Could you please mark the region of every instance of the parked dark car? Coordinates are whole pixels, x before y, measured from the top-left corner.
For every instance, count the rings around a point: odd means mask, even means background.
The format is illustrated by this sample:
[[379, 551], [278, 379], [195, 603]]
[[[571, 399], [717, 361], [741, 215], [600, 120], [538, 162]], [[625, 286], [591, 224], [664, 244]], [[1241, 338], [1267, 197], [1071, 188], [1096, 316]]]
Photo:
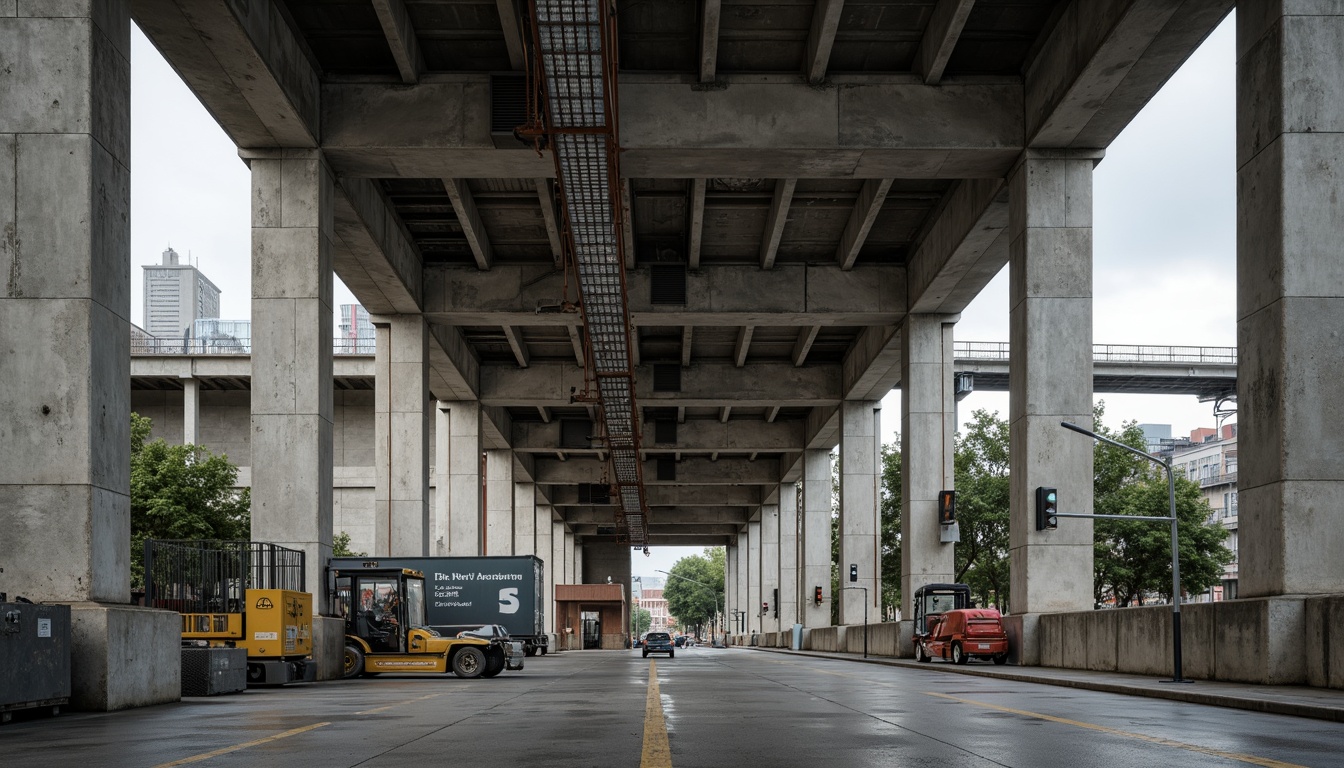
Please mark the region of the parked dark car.
[[643, 648], [643, 655], [646, 659], [650, 653], [667, 653], [669, 658], [673, 658], [675, 654], [675, 646], [671, 637], [667, 632], [649, 632], [645, 638], [645, 644]]
[[674, 643], [675, 647], [680, 648], [684, 648], [688, 639], [686, 635], [681, 635], [674, 638]]

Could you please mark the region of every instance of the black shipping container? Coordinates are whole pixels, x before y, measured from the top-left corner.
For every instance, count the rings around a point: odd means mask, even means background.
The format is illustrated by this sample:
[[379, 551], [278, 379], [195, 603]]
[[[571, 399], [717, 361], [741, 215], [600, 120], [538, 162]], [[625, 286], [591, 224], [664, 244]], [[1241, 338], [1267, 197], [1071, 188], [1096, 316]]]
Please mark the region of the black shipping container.
[[365, 568], [408, 568], [423, 572], [426, 584], [427, 619], [430, 627], [445, 636], [453, 636], [462, 631], [495, 624], [504, 626], [511, 638], [535, 649], [545, 649], [549, 643], [545, 629], [545, 607], [547, 602], [543, 561], [535, 556], [491, 556], [483, 557], [339, 557], [329, 560], [329, 571], [356, 571]]

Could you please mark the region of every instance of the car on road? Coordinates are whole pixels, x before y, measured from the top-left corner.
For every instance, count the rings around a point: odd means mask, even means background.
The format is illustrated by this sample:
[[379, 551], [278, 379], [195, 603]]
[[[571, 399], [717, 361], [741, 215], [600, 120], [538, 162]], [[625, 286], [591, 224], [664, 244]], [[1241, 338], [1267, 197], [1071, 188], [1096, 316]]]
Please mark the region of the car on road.
[[685, 648], [688, 638], [684, 635], [679, 635], [674, 639], [674, 643], [675, 647], [680, 648]]
[[934, 658], [949, 660], [956, 664], [964, 664], [971, 658], [980, 658], [990, 660], [999, 665], [1006, 663], [1008, 655], [1008, 638], [1004, 629], [1000, 613], [994, 609], [973, 609], [951, 609], [930, 619], [927, 634], [915, 638], [915, 658], [921, 662], [927, 662]]
[[665, 632], [651, 632], [646, 635], [643, 649], [643, 657], [647, 658], [650, 653], [666, 653], [670, 658], [674, 658], [675, 654], [675, 645], [670, 635]]

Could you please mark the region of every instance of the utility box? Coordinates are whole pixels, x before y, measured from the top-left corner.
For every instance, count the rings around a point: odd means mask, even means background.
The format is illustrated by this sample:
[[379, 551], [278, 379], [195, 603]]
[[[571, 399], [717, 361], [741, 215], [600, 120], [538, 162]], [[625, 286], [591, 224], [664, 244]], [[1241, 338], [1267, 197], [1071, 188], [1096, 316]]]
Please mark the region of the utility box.
[[247, 687], [248, 653], [242, 648], [208, 647], [184, 647], [181, 651], [181, 696], [210, 696], [244, 691]]
[[57, 714], [61, 705], [67, 704], [71, 691], [71, 614], [69, 606], [0, 602], [0, 722], [8, 722], [16, 710], [50, 707], [53, 714]]

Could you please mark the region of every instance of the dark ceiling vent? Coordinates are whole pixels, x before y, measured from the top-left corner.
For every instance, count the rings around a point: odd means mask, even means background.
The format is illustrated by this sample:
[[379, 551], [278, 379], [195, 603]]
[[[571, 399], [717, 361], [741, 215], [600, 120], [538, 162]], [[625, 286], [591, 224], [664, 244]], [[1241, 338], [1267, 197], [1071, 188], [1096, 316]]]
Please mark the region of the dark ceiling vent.
[[655, 428], [655, 444], [674, 445], [677, 441], [677, 423], [675, 418], [660, 418], [655, 420], [654, 424]]
[[579, 505], [609, 505], [611, 502], [611, 489], [609, 485], [596, 483], [583, 483], [578, 486]]
[[676, 468], [677, 464], [674, 458], [660, 458], [656, 460], [656, 476], [658, 481], [663, 482], [675, 482], [677, 472]]
[[584, 419], [561, 419], [560, 424], [560, 448], [587, 449], [592, 447], [593, 421]]
[[491, 113], [490, 129], [494, 147], [502, 149], [523, 148], [527, 146], [515, 136], [514, 130], [527, 122], [526, 77], [520, 74], [498, 74], [490, 76]]
[[681, 366], [677, 363], [659, 363], [653, 365], [653, 392], [681, 392]]
[[650, 268], [651, 303], [657, 305], [687, 305], [687, 273], [685, 264], [652, 264]]

